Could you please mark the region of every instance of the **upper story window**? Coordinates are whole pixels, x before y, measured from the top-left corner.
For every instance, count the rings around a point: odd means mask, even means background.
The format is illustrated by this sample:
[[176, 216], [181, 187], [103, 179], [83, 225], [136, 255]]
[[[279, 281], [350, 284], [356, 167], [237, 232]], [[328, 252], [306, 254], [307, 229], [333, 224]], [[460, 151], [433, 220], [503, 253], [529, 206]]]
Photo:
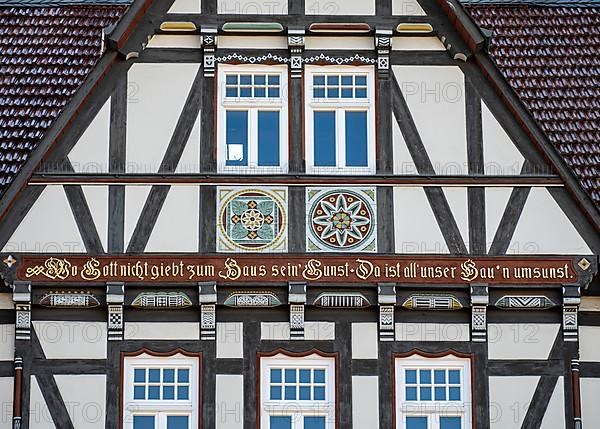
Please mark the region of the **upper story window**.
[[218, 124], [217, 128], [218, 144], [218, 166], [220, 172], [245, 173], [287, 173], [288, 149], [287, 78], [287, 66], [269, 66], [259, 65], [253, 66], [220, 64], [218, 74]]
[[464, 429], [471, 428], [471, 381], [470, 358], [462, 358], [452, 355], [448, 355], [438, 358], [427, 358], [417, 355], [413, 355], [405, 358], [396, 358], [395, 364], [397, 429]]
[[123, 411], [124, 421], [124, 429], [196, 429], [198, 425], [199, 394], [198, 390], [199, 358], [186, 356], [179, 354], [169, 357], [155, 357], [145, 353], [135, 357], [126, 357], [124, 363], [123, 385], [124, 399]]
[[306, 357], [292, 357], [281, 353], [272, 357], [261, 357], [261, 427], [267, 429], [333, 429], [335, 425], [335, 359], [314, 354]]
[[306, 152], [308, 173], [335, 174], [375, 174], [375, 139], [374, 74], [372, 66], [307, 66], [305, 75], [306, 83], [305, 93], [306, 105]]

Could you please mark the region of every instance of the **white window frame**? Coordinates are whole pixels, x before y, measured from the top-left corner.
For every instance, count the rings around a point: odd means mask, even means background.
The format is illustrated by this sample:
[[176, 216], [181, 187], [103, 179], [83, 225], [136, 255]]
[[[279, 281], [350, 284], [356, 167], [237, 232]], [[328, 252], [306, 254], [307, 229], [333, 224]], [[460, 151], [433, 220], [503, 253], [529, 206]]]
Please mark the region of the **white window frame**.
[[[440, 429], [439, 417], [461, 417], [461, 429], [472, 429], [471, 359], [467, 357], [463, 358], [451, 354], [441, 357], [429, 358], [416, 354], [408, 357], [396, 357], [394, 362], [395, 372], [395, 385], [396, 429], [406, 429], [406, 417], [428, 417], [428, 429]], [[436, 401], [432, 387], [432, 401], [406, 401], [406, 387], [404, 380], [406, 369], [461, 369], [461, 401]]]
[[[286, 65], [245, 65], [219, 64], [217, 74], [217, 162], [217, 168], [219, 173], [269, 174], [288, 173], [288, 73]], [[280, 98], [250, 98], [240, 97], [228, 99], [226, 95], [226, 77], [228, 73], [247, 74], [279, 74], [280, 80]], [[226, 153], [227, 149], [226, 140], [226, 110], [248, 110], [248, 166], [226, 166], [227, 157]], [[279, 152], [279, 166], [258, 166], [258, 110], [280, 111], [279, 136], [280, 143]]]
[[[305, 83], [304, 96], [305, 100], [306, 154], [306, 172], [310, 174], [329, 174], [368, 175], [376, 173], [376, 142], [375, 119], [375, 75], [374, 66], [305, 66]], [[315, 98], [313, 92], [313, 76], [321, 74], [367, 74], [367, 97], [363, 99], [337, 99]], [[336, 166], [332, 167], [314, 166], [314, 112], [319, 110], [328, 111], [334, 110], [336, 122]], [[367, 167], [346, 167], [345, 122], [344, 111], [363, 111], [367, 110]]]
[[[325, 357], [315, 354], [304, 357], [297, 357], [289, 356], [283, 353], [270, 357], [261, 357], [260, 366], [261, 392], [260, 411], [261, 429], [268, 429], [270, 416], [292, 416], [292, 429], [304, 429], [304, 417], [315, 417], [322, 416], [326, 418], [325, 429], [332, 429], [336, 428], [336, 372], [336, 361], [334, 357]], [[310, 401], [302, 400], [288, 401], [284, 400], [278, 401], [270, 399], [270, 374], [272, 369], [282, 368], [319, 369], [325, 369], [325, 401]]]
[[[166, 428], [167, 416], [180, 415], [185, 415], [189, 417], [190, 429], [198, 429], [199, 390], [201, 386], [199, 382], [199, 357], [187, 356], [180, 353], [167, 357], [152, 356], [146, 352], [138, 356], [124, 356], [123, 375], [123, 429], [133, 429], [134, 416], [155, 416], [155, 423], [157, 428]], [[188, 401], [174, 400], [134, 400], [134, 372], [135, 368], [176, 368], [189, 369], [189, 397]]]

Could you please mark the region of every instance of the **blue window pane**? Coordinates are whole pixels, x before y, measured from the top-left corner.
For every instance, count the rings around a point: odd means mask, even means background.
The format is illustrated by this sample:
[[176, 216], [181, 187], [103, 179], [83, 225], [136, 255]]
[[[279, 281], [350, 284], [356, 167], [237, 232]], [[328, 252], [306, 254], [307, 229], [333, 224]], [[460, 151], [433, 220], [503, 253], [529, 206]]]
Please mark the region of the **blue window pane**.
[[248, 98], [252, 97], [252, 91], [251, 87], [241, 87], [240, 90], [240, 97]]
[[304, 429], [325, 429], [325, 423], [326, 425], [325, 417], [304, 417]]
[[352, 98], [353, 96], [353, 92], [351, 88], [342, 88], [342, 98]]
[[178, 386], [177, 389], [177, 399], [180, 400], [188, 400], [189, 398], [189, 387], [187, 386]]
[[406, 400], [412, 401], [416, 401], [417, 399], [417, 388], [415, 387], [406, 387]]
[[323, 75], [314, 75], [313, 78], [313, 85], [324, 85], [325, 83], [325, 76]]
[[291, 429], [292, 427], [292, 421], [291, 416], [271, 416], [269, 422], [269, 429]]
[[415, 370], [405, 370], [405, 375], [406, 383], [411, 384], [416, 384], [417, 382], [417, 371]]
[[307, 369], [300, 369], [299, 372], [299, 379], [301, 383], [310, 383], [311, 374], [311, 370]]
[[255, 87], [254, 92], [254, 96], [259, 98], [263, 98], [266, 97], [266, 88], [262, 87]]
[[319, 401], [325, 400], [325, 387], [314, 387], [314, 400], [321, 400]]
[[279, 75], [269, 75], [268, 78], [268, 84], [271, 85], [279, 85], [280, 81], [280, 79]]
[[440, 417], [440, 429], [461, 429], [461, 418], [459, 417]]
[[460, 387], [450, 387], [449, 390], [449, 400], [454, 401], [459, 401], [461, 398], [460, 391]]
[[339, 76], [337, 75], [331, 75], [327, 76], [327, 84], [330, 85], [338, 85], [339, 83]]
[[247, 151], [248, 129], [248, 111], [226, 111], [226, 142], [227, 146], [226, 165], [247, 165]]
[[367, 98], [367, 92], [366, 88], [356, 88], [355, 93], [355, 97], [358, 98]]
[[445, 384], [446, 382], [446, 375], [445, 370], [434, 370], [434, 380], [435, 384]]
[[315, 166], [336, 166], [335, 131], [335, 111], [314, 111], [314, 162]]
[[299, 389], [299, 399], [302, 400], [310, 400], [310, 393], [311, 389], [310, 386], [301, 386]]
[[444, 387], [435, 387], [435, 392], [434, 390], [435, 396], [435, 400], [438, 401], [442, 401], [446, 400], [446, 388]]
[[229, 85], [237, 85], [238, 81], [238, 76], [236, 75], [234, 75], [230, 74], [226, 75], [226, 84]]
[[359, 75], [355, 76], [355, 85], [360, 86], [365, 86], [367, 83], [367, 79], [365, 75]]
[[160, 382], [160, 374], [161, 370], [159, 369], [149, 369], [149, 382], [153, 383]]
[[280, 144], [279, 111], [258, 111], [258, 166], [278, 166], [280, 162]]
[[268, 92], [268, 96], [271, 97], [276, 98], [280, 96], [279, 94], [280, 92], [278, 87], [269, 87]]
[[252, 76], [250, 75], [240, 75], [240, 84], [243, 85], [251, 85], [252, 83], [252, 79], [251, 81]]
[[135, 386], [134, 389], [134, 399], [137, 400], [144, 400], [145, 398], [145, 387], [143, 386]]
[[148, 389], [148, 399], [151, 400], [159, 400], [160, 398], [160, 386], [149, 386]]
[[330, 98], [339, 98], [339, 91], [337, 87], [328, 87], [327, 90], [327, 97]]
[[325, 383], [325, 370], [321, 369], [316, 369], [313, 371], [314, 383]]
[[174, 400], [175, 398], [175, 390], [174, 386], [163, 386], [163, 399], [166, 400]]
[[460, 370], [449, 370], [448, 373], [449, 383], [452, 384], [460, 384]]
[[420, 400], [423, 401], [428, 401], [432, 399], [432, 396], [431, 387], [420, 387]]
[[353, 76], [346, 75], [341, 77], [341, 82], [343, 86], [352, 86], [352, 84]]
[[134, 382], [138, 383], [142, 383], [145, 382], [145, 376], [146, 372], [145, 369], [134, 369]]
[[427, 429], [427, 417], [406, 417], [406, 429]]
[[254, 78], [254, 84], [257, 85], [265, 85], [266, 81], [266, 76], [264, 75], [255, 75]]
[[167, 416], [167, 429], [189, 429], [188, 416]]
[[178, 372], [178, 382], [181, 383], [188, 383], [189, 381], [189, 369], [179, 369]]
[[294, 369], [286, 369], [285, 372], [285, 382], [288, 383], [295, 383], [296, 381], [296, 370]]
[[270, 374], [271, 378], [270, 382], [273, 383], [280, 383], [282, 379], [281, 378], [281, 369], [271, 369]]
[[296, 387], [294, 386], [286, 386], [285, 389], [285, 400], [296, 400]]
[[172, 383], [174, 382], [175, 374], [175, 369], [164, 369], [163, 372], [163, 382], [168, 383]]
[[283, 399], [281, 397], [282, 390], [281, 386], [271, 386], [270, 389], [270, 399], [273, 400], [279, 400]]
[[154, 421], [154, 416], [134, 416], [133, 419], [133, 428], [136, 429], [153, 429], [155, 428]]
[[367, 112], [356, 112], [346, 111], [345, 116], [346, 146], [346, 165], [350, 167], [365, 167], [368, 165], [367, 152]]
[[430, 384], [431, 382], [431, 370], [419, 370], [419, 379], [421, 384]]
[[324, 98], [325, 96], [325, 90], [322, 86], [321, 88], [314, 88], [313, 93], [313, 97], [316, 98]]
[[238, 97], [238, 91], [237, 87], [227, 87], [226, 90], [226, 97]]

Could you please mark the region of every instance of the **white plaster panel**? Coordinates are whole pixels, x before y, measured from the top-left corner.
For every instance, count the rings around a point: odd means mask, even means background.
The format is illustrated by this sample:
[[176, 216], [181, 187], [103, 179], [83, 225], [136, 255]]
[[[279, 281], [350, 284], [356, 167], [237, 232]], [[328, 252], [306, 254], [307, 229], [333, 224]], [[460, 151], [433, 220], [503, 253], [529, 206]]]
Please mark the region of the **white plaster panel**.
[[147, 48], [178, 48], [197, 49], [201, 49], [202, 45], [202, 40], [200, 35], [183, 35], [161, 34], [159, 35], [153, 35], [147, 44]]
[[167, 322], [125, 322], [124, 335], [125, 339], [140, 340], [144, 339], [153, 340], [198, 340], [200, 337], [200, 330], [199, 323], [191, 322], [179, 322], [175, 323]]
[[110, 109], [111, 99], [109, 98], [97, 114], [83, 134], [69, 153], [68, 157], [72, 164], [75, 172], [80, 173], [99, 173], [108, 172], [108, 159], [110, 124]]
[[392, 15], [399, 15], [420, 16], [427, 15], [417, 0], [392, 0]]
[[378, 323], [352, 323], [352, 359], [378, 359], [378, 347], [379, 343], [378, 338]]
[[0, 324], [0, 361], [14, 361], [14, 348], [15, 324]]
[[554, 199], [545, 188], [536, 187], [531, 189], [507, 251], [508, 254], [589, 254], [593, 253]]
[[394, 37], [392, 40], [392, 50], [405, 51], [412, 51], [416, 50], [421, 51], [446, 51], [445, 47], [437, 37]]
[[244, 407], [244, 385], [243, 375], [226, 375], [216, 374], [216, 429], [243, 429], [244, 425], [244, 415], [243, 411]]
[[488, 359], [547, 359], [558, 333], [560, 326], [559, 324], [514, 324], [488, 324]]
[[124, 246], [126, 250], [131, 239], [141, 213], [151, 188], [151, 186], [126, 186], [125, 188], [124, 233], [124, 239], [125, 241]]
[[564, 380], [561, 375], [558, 379], [552, 395], [549, 402], [541, 423], [540, 429], [560, 429], [565, 428], [565, 413], [564, 390]]
[[[585, 311], [596, 312], [600, 311], [600, 297], [587, 296], [581, 298], [580, 311]], [[1, 298], [0, 300], [0, 309], [1, 307]]]
[[78, 429], [103, 429], [105, 425], [106, 399], [106, 375], [99, 375], [54, 375], [60, 394], [65, 404], [74, 427]]
[[171, 186], [148, 241], [145, 250], [147, 252], [198, 252], [199, 204], [199, 187], [195, 186]]
[[393, 134], [393, 152], [394, 174], [409, 175], [413, 175], [418, 174], [416, 166], [408, 149], [406, 142], [395, 117], [392, 118]]
[[290, 340], [290, 327], [289, 323], [285, 322], [261, 322], [261, 340]]
[[395, 337], [396, 341], [470, 341], [470, 326], [467, 324], [452, 324], [430, 323], [396, 323], [395, 328]]
[[[305, 321], [305, 340], [330, 341], [335, 340], [335, 323], [331, 322], [325, 322]], [[261, 322], [261, 340], [274, 340], [285, 341], [290, 339], [290, 326], [289, 322]]]
[[244, 36], [225, 36], [219, 35], [218, 42], [219, 49], [288, 49], [288, 42], [286, 37], [276, 36], [254, 36], [250, 37]]
[[228, 322], [224, 323], [217, 323], [216, 342], [216, 354], [217, 358], [243, 358], [243, 323], [239, 322]]
[[238, 15], [242, 14], [253, 15], [283, 15], [287, 14], [288, 4], [286, 0], [218, 0], [217, 7], [218, 14], [227, 14]]
[[305, 15], [375, 15], [375, 0], [345, 0], [341, 1], [321, 0], [306, 0], [305, 5]]
[[353, 427], [357, 429], [374, 428], [379, 428], [379, 399], [378, 376], [352, 376], [352, 405]]
[[201, 112], [199, 112], [188, 140], [175, 171], [175, 173], [183, 173], [187, 174], [192, 173], [196, 173], [200, 171], [200, 138], [201, 132], [200, 128]]
[[579, 328], [580, 361], [591, 361], [600, 362], [600, 326], [584, 326], [580, 325]]
[[31, 376], [30, 381], [30, 391], [29, 418], [29, 429], [55, 429], [56, 427], [53, 422], [50, 412], [40, 389], [36, 376]]
[[445, 195], [453, 216], [455, 220], [467, 250], [469, 250], [469, 228], [468, 207], [467, 188], [455, 187], [446, 187], [442, 188]]
[[598, 399], [600, 396], [600, 378], [581, 378], [580, 381], [581, 408], [582, 414], [582, 422], [584, 428], [595, 427], [600, 421], [600, 408], [598, 405]]
[[45, 186], [40, 196], [16, 229], [1, 252], [67, 253], [82, 253], [86, 250], [64, 191], [63, 187], [59, 185]]
[[432, 210], [429, 202], [422, 187], [394, 187], [394, 211], [395, 221], [394, 225], [395, 243], [395, 249], [396, 253], [449, 253], [447, 246]]
[[32, 325], [37, 335], [43, 350], [48, 359], [106, 359], [107, 323], [99, 322], [67, 321], [33, 321]]
[[108, 230], [108, 186], [81, 186], [92, 217], [104, 250], [107, 250]]
[[508, 201], [513, 190], [513, 188], [499, 187], [492, 188], [488, 187], [485, 190], [485, 202], [486, 224], [486, 242], [487, 250], [489, 250], [507, 205]]
[[14, 308], [14, 304], [13, 300], [12, 295], [11, 293], [6, 293], [0, 292], [0, 310], [9, 309], [9, 310], [13, 310]]
[[171, 7], [168, 11], [168, 13], [201, 13], [201, 0], [175, 0]]
[[452, 175], [468, 174], [467, 165], [464, 83], [464, 77], [461, 70], [456, 66], [402, 66], [394, 65], [392, 67], [426, 150], [437, 174]]
[[484, 102], [481, 103], [482, 115], [483, 149], [484, 165], [484, 170], [485, 174], [498, 175], [519, 175], [524, 162], [524, 159], [520, 152]]
[[520, 429], [523, 421], [533, 397], [540, 376], [525, 376], [517, 377], [507, 376], [505, 377], [489, 377], [490, 407], [490, 429]]
[[0, 377], [0, 402], [1, 406], [0, 413], [0, 429], [12, 429], [13, 386], [13, 377]]
[[346, 50], [350, 47], [354, 50], [374, 50], [374, 41], [373, 37], [338, 37], [316, 36], [305, 38], [305, 49], [310, 50], [335, 50], [337, 49]]
[[150, 173], [157, 172], [162, 160], [198, 70], [199, 64], [167, 63], [135, 63], [128, 72], [129, 94], [127, 106], [127, 146], [126, 150], [127, 172], [132, 173]]

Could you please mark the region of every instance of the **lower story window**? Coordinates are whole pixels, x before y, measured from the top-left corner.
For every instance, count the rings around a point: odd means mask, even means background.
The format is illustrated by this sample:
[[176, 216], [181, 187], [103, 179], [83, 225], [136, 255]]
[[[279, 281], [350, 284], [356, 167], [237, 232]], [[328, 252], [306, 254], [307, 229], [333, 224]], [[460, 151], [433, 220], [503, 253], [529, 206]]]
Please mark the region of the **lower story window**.
[[335, 358], [322, 356], [316, 353], [305, 357], [294, 357], [281, 353], [274, 356], [261, 358], [261, 427], [267, 429], [331, 429], [335, 427]]
[[124, 397], [123, 413], [124, 419], [124, 429], [197, 429], [198, 425], [199, 393], [199, 382], [200, 358], [196, 356], [190, 356], [178, 353], [168, 357], [157, 357], [147, 353], [143, 353], [136, 356], [124, 357], [123, 387]]

